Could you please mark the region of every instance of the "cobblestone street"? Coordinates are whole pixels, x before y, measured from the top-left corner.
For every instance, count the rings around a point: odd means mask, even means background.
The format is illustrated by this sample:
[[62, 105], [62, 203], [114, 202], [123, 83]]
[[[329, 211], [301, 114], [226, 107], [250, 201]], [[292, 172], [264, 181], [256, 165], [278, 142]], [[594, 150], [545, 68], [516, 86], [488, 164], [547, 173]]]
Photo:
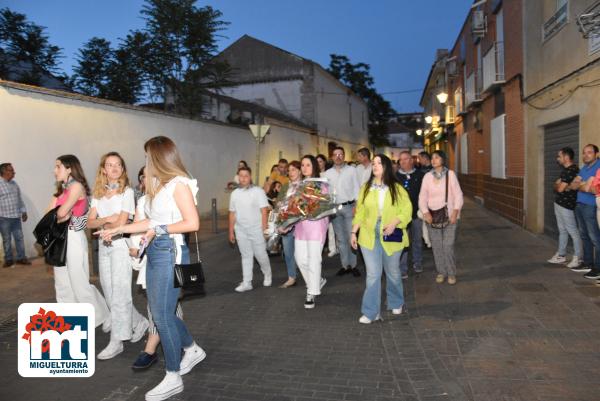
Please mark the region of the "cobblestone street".
[[[208, 358], [184, 378], [185, 391], [173, 400], [404, 400], [408, 401], [461, 400], [530, 400], [550, 401], [599, 400], [600, 384], [593, 380], [600, 364], [600, 290], [579, 274], [544, 262], [554, 253], [555, 244], [546, 237], [533, 235], [468, 201], [463, 209], [458, 238], [457, 255], [459, 264], [458, 285], [436, 285], [431, 251], [425, 251], [425, 272], [419, 276], [410, 275], [405, 287], [408, 314], [397, 318], [385, 312], [384, 322], [365, 326], [358, 323], [364, 279], [350, 276], [335, 277], [339, 259], [324, 257], [324, 273], [328, 280], [314, 310], [303, 309], [304, 289], [300, 286], [285, 290], [276, 288], [286, 277], [283, 259], [273, 258], [274, 288], [261, 288], [261, 273], [255, 274], [255, 290], [241, 295], [233, 291], [241, 276], [239, 254], [227, 245], [225, 235], [221, 234], [202, 242], [201, 250], [207, 275], [207, 298], [184, 301], [185, 319], [197, 341], [208, 353]], [[0, 336], [0, 398], [4, 400], [140, 400], [164, 375], [162, 361], [147, 372], [135, 373], [129, 368], [143, 344], [126, 344], [125, 352], [110, 361], [97, 361], [94, 377], [87, 379], [24, 379], [17, 374], [16, 329], [4, 328]], [[108, 336], [97, 329], [96, 352], [108, 342]], [[136, 288], [136, 306], [145, 312], [145, 298]], [[21, 302], [46, 301], [35, 292]]]

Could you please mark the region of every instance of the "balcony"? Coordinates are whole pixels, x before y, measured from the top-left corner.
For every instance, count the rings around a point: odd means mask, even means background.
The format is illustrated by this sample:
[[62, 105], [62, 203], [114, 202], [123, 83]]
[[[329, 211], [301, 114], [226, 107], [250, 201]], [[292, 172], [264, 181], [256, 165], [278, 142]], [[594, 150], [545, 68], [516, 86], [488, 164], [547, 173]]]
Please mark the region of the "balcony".
[[482, 99], [481, 94], [482, 88], [481, 72], [479, 68], [478, 70], [471, 73], [467, 78], [465, 88], [465, 103], [467, 107], [473, 104], [481, 103]]
[[488, 91], [505, 82], [504, 65], [504, 51], [503, 42], [494, 42], [492, 46], [483, 57], [483, 92]]

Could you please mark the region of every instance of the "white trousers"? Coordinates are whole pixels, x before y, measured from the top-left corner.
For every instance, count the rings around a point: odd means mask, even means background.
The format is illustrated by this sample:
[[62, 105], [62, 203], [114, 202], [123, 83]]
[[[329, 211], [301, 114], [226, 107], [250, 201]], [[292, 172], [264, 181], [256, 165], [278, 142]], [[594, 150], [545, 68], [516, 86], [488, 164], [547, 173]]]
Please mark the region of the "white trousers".
[[132, 266], [128, 248], [124, 239], [119, 239], [113, 242], [111, 246], [105, 246], [100, 240], [99, 249], [99, 274], [101, 286], [110, 312], [111, 326], [111, 340], [117, 340], [122, 341], [131, 339], [133, 328], [145, 319], [136, 309], [133, 305], [132, 296]]
[[66, 266], [54, 266], [54, 274], [56, 297], [57, 302], [62, 303], [88, 303], [94, 306], [95, 312], [95, 327], [101, 325], [105, 320], [109, 318], [109, 311], [105, 300], [96, 287], [89, 282], [89, 270], [88, 247], [87, 239], [83, 230], [80, 231], [68, 230], [68, 238], [66, 262]]
[[234, 227], [236, 238], [241, 255], [242, 263], [243, 283], [252, 283], [253, 275], [254, 257], [258, 262], [265, 279], [271, 279], [272, 275], [270, 261], [266, 251], [266, 243], [260, 226], [252, 227], [244, 227], [237, 224]]
[[307, 295], [321, 295], [320, 287], [322, 268], [322, 255], [323, 243], [320, 241], [310, 241], [295, 239], [295, 257], [296, 263], [301, 272], [307, 287]]
[[327, 236], [328, 234], [328, 248], [331, 254], [337, 252], [337, 247], [335, 233], [332, 222], [331, 224], [329, 222]]

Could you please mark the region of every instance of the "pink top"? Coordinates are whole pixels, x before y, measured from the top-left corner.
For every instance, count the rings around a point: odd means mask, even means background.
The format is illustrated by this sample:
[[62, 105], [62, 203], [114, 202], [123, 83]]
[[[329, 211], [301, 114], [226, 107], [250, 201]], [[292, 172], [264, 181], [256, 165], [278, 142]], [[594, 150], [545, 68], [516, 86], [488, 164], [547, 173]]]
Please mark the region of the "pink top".
[[[71, 211], [73, 216], [79, 217], [85, 215], [87, 212], [87, 207], [88, 203], [86, 198], [81, 198], [76, 202]], [[55, 207], [64, 204], [68, 197], [69, 190], [67, 187], [63, 192], [56, 200]]]
[[600, 197], [600, 169], [598, 169], [594, 178], [592, 185], [596, 190], [596, 197]]
[[300, 222], [295, 225], [294, 234], [295, 239], [301, 240], [312, 241], [319, 241], [323, 244], [326, 238], [329, 221], [329, 218], [325, 217], [318, 220], [310, 221], [312, 220], [305, 220]]
[[[432, 172], [428, 172], [423, 179], [419, 197], [419, 208], [422, 213], [426, 213], [430, 210], [437, 210], [443, 208], [445, 204], [445, 188], [446, 184], [445, 179], [437, 180], [434, 176]], [[447, 175], [450, 180], [448, 183], [448, 210], [450, 214], [454, 210], [460, 210], [464, 204], [463, 194], [454, 171], [448, 170]]]

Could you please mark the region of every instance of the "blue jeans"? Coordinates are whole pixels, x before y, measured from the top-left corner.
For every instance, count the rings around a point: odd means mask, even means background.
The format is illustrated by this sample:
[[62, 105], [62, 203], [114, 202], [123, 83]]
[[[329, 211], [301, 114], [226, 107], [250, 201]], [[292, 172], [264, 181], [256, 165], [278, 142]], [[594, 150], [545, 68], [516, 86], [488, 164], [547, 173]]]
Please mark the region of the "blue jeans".
[[4, 253], [6, 262], [13, 262], [13, 257], [11, 240], [11, 236], [14, 238], [17, 255], [16, 259], [21, 260], [26, 258], [21, 222], [21, 218], [10, 218], [0, 217], [0, 234], [2, 237]]
[[335, 216], [331, 221], [333, 226], [341, 259], [342, 268], [355, 268], [357, 265], [357, 255], [353, 251], [350, 244], [350, 236], [352, 229], [353, 209], [356, 204], [342, 206], [341, 210], [338, 210]]
[[[596, 206], [581, 203], [577, 203], [575, 210], [579, 231], [583, 245], [583, 263], [587, 266], [589, 266], [595, 270], [600, 270], [600, 229], [598, 225], [596, 214]], [[595, 258], [594, 255], [594, 247], [595, 249]]]
[[578, 229], [574, 210], [571, 210], [554, 203], [554, 209], [557, 222], [557, 226], [559, 231], [558, 252], [559, 256], [566, 256], [567, 252], [568, 239], [570, 235], [573, 242], [574, 255], [581, 259], [582, 255], [582, 243], [579, 231]]
[[295, 260], [295, 245], [294, 247], [295, 240], [294, 235], [292, 230], [288, 233], [281, 236], [285, 261], [288, 277], [295, 279], [297, 275], [296, 265]]
[[[407, 230], [409, 236], [410, 250], [412, 259], [413, 267], [416, 272], [422, 272], [422, 243], [423, 228], [422, 220], [418, 218], [414, 218]], [[400, 259], [400, 267], [402, 274], [408, 274], [408, 255], [409, 249], [407, 248], [403, 250]]]
[[[155, 238], [149, 246], [147, 252], [147, 260], [146, 273], [148, 301], [154, 322], [159, 333], [166, 363], [166, 370], [170, 372], [177, 372], [180, 368], [181, 354], [182, 348], [192, 345], [193, 339], [183, 321], [175, 315], [179, 293], [179, 289], [174, 287], [174, 270], [176, 251], [174, 241], [167, 236], [160, 236]], [[178, 251], [182, 252], [182, 263], [189, 263], [189, 252], [185, 245]]]
[[388, 309], [395, 309], [399, 308], [404, 304], [403, 287], [399, 265], [399, 260], [401, 252], [397, 252], [389, 256], [385, 253], [380, 241], [380, 222], [375, 227], [375, 242], [373, 250], [362, 246], [361, 249], [365, 263], [367, 276], [366, 279], [366, 288], [363, 297], [361, 310], [364, 315], [372, 321], [380, 314], [381, 304], [381, 284], [382, 272], [384, 269], [386, 276], [386, 283], [387, 301]]

